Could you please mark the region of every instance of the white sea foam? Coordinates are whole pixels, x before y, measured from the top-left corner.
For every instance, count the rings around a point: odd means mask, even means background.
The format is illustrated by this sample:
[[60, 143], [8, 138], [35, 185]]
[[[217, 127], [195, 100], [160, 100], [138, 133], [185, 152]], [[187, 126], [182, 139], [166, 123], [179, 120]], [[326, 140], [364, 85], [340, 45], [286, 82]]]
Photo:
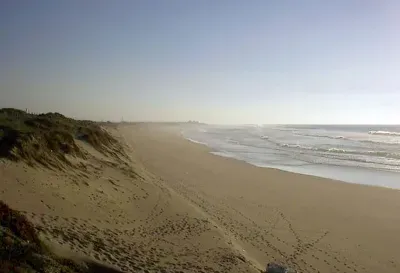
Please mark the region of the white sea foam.
[[369, 131], [369, 134], [374, 135], [378, 135], [393, 136], [400, 136], [400, 132], [383, 131]]
[[312, 134], [303, 134], [299, 133], [296, 135], [303, 136], [313, 137], [320, 138], [337, 139], [347, 139], [343, 136], [339, 136], [341, 135], [337, 136], [328, 135]]
[[[341, 179], [339, 166], [346, 167], [342, 169], [351, 176], [356, 172], [360, 172], [364, 169], [379, 172], [383, 170], [400, 171], [400, 137], [400, 132], [395, 132], [398, 128], [386, 130], [381, 126], [372, 127], [368, 126], [337, 126], [287, 127], [265, 126], [261, 127], [245, 126], [206, 126], [202, 128], [185, 129], [182, 135], [190, 141], [210, 147], [216, 155], [236, 158], [257, 166], [279, 168], [291, 171], [302, 172], [306, 167], [308, 174], [314, 174], [314, 167], [334, 170], [326, 177]], [[396, 176], [390, 181], [385, 180], [384, 174], [379, 173], [375, 176], [367, 175], [362, 177], [371, 177], [370, 184], [386, 183], [400, 188], [400, 176]], [[357, 180], [358, 183], [364, 183], [364, 178]], [[373, 132], [369, 130], [376, 128]], [[358, 169], [347, 169], [356, 167]]]
[[206, 143], [202, 142], [189, 138], [186, 137], [186, 139], [190, 141], [191, 142], [198, 144], [204, 145], [208, 145]]
[[271, 164], [285, 164], [294, 160], [299, 165], [316, 164], [331, 165], [354, 166], [378, 169], [400, 170], [400, 137], [384, 137], [388, 136], [400, 136], [400, 132], [394, 132], [398, 129], [385, 131], [378, 127], [373, 131], [369, 131], [371, 127], [345, 127], [315, 126], [311, 128], [297, 127], [286, 127], [266, 126], [257, 128], [250, 126], [209, 126], [202, 128], [197, 128], [183, 134], [190, 141], [208, 146], [216, 152], [221, 152], [239, 159], [245, 160], [252, 164], [259, 161], [263, 165], [267, 166]]
[[396, 159], [400, 159], [400, 153], [396, 153], [384, 151], [361, 150], [344, 149], [338, 148], [326, 148], [316, 147], [302, 146], [298, 144], [288, 144], [282, 143], [284, 144], [279, 144], [279, 146], [289, 148], [293, 148], [305, 150], [310, 150], [318, 152], [324, 152], [335, 153], [344, 154], [359, 155], [363, 155], [376, 156], [389, 158]]
[[308, 150], [312, 150], [313, 149], [312, 147], [302, 146], [298, 144], [289, 144], [284, 143], [280, 144], [277, 144], [282, 147], [292, 148], [296, 148]]

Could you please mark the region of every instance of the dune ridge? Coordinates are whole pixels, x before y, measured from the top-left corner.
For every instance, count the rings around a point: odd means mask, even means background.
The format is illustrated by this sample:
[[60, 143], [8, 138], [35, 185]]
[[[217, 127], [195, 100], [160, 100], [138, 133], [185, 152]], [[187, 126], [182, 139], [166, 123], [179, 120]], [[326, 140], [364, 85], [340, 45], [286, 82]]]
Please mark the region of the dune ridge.
[[[196, 126], [192, 124], [128, 123], [117, 124], [74, 121], [54, 113], [39, 117], [61, 124], [71, 124], [67, 132], [75, 153], [52, 149], [46, 138], [54, 135], [42, 136], [49, 127], [11, 127], [5, 130], [5, 122], [1, 123], [0, 146], [5, 151], [13, 131], [27, 131], [40, 141], [41, 156], [51, 157], [55, 164], [44, 164], [31, 152], [27, 158], [23, 156], [33, 142], [21, 142], [7, 151], [18, 149], [17, 157], [4, 152], [0, 158], [0, 199], [31, 223], [43, 244], [49, 246], [52, 252], [69, 261], [77, 260], [85, 265], [85, 270], [109, 270], [105, 272], [264, 272], [267, 263], [276, 262], [286, 266], [297, 272], [342, 272], [347, 273], [398, 272], [400, 265], [397, 249], [400, 244], [398, 233], [400, 229], [399, 203], [400, 191], [376, 187], [358, 185], [253, 166], [240, 161], [211, 154], [208, 148], [185, 139], [179, 134], [183, 126]], [[100, 135], [95, 142], [77, 133], [82, 123]], [[56, 147], [62, 147], [65, 139], [56, 137]], [[17, 126], [25, 126], [25, 121], [38, 116], [30, 116]], [[50, 128], [61, 128], [51, 123]]]
[[[220, 228], [196, 207], [188, 203], [186, 199], [167, 186], [161, 177], [150, 172], [135, 153], [137, 146], [121, 129], [131, 125], [101, 124], [83, 121], [76, 121], [57, 114], [32, 115], [10, 109], [3, 111], [0, 144], [3, 152], [0, 161], [0, 199], [26, 218], [34, 227], [44, 245], [51, 246], [56, 254], [61, 247], [68, 260], [78, 260], [86, 265], [85, 270], [108, 270], [109, 272], [169, 272], [260, 272], [258, 268], [234, 247]], [[89, 133], [95, 135], [99, 141], [91, 141], [89, 136], [83, 137], [80, 132], [90, 129]], [[68, 137], [61, 138], [56, 134], [46, 134], [48, 130], [56, 131], [62, 129]], [[10, 124], [5, 125], [4, 119], [8, 119]], [[71, 272], [81, 272], [73, 267]], [[66, 144], [71, 149], [62, 149]], [[38, 142], [40, 147], [33, 147]]]

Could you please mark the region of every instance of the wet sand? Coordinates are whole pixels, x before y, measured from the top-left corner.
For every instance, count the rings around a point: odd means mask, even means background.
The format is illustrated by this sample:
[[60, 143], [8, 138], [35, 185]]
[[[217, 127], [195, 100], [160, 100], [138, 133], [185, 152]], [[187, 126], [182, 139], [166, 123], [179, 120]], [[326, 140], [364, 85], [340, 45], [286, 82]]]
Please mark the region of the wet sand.
[[332, 180], [271, 169], [256, 167], [243, 162], [210, 154], [207, 147], [193, 143], [180, 137], [178, 131], [161, 129], [155, 126], [142, 126], [138, 128], [122, 128], [123, 133], [135, 146], [135, 152], [149, 171], [162, 178], [165, 184], [214, 221], [239, 250], [256, 263], [263, 264], [274, 259], [289, 264], [301, 272], [398, 272], [400, 268], [400, 256], [397, 249], [400, 244], [400, 191], [378, 187], [350, 184]]
[[383, 272], [392, 273], [400, 271], [400, 256], [397, 249], [400, 244], [400, 191], [376, 187], [351, 184], [272, 169], [259, 168], [243, 162], [210, 154], [207, 147], [193, 143], [179, 136], [179, 128], [157, 124], [137, 124], [109, 129], [123, 144], [129, 158], [116, 160], [101, 154], [83, 143], [77, 143], [87, 152], [85, 160], [70, 159], [74, 167], [59, 171], [29, 166], [4, 160], [0, 161], [0, 199], [29, 217], [39, 229], [45, 241], [74, 253], [112, 266], [125, 272], [258, 272], [270, 261], [277, 261], [288, 265], [301, 272]]

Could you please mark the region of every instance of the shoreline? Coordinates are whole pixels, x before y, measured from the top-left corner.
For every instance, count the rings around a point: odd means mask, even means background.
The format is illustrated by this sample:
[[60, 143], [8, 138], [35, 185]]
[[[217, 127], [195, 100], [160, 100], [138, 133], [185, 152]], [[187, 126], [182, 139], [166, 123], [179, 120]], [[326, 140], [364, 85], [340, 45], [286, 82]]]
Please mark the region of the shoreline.
[[31, 167], [23, 162], [4, 161], [0, 166], [0, 199], [25, 215], [35, 225], [44, 241], [88, 259], [113, 266], [125, 272], [210, 272], [255, 273], [265, 270], [266, 263], [277, 262], [300, 272], [397, 273], [400, 266], [398, 252], [400, 224], [400, 192], [392, 189], [354, 184], [308, 175], [294, 173], [277, 169], [258, 167], [243, 161], [211, 154], [209, 147], [191, 142], [179, 135], [177, 126], [144, 123], [106, 128], [120, 144], [112, 151], [119, 151], [118, 155], [101, 153], [84, 141], [74, 140], [84, 154], [85, 158], [69, 157], [70, 164], [60, 171], [41, 166]]
[[[228, 155], [222, 151], [219, 151], [212, 148], [207, 144], [185, 136], [180, 132], [180, 137], [192, 143], [201, 145], [206, 147], [209, 149], [209, 153], [218, 156], [238, 160], [259, 168], [274, 169], [291, 173], [311, 176], [333, 180], [338, 182], [361, 185], [367, 186], [384, 188], [396, 190], [400, 190], [400, 172], [385, 170], [381, 170], [352, 166], [345, 166], [322, 164], [310, 164], [306, 166], [291, 166], [279, 165], [275, 166], [262, 164], [253, 163], [247, 160]], [[386, 184], [375, 184], [368, 182], [377, 179], [381, 180], [383, 175], [386, 179]]]
[[398, 235], [400, 228], [400, 217], [397, 212], [400, 208], [398, 190], [376, 186], [362, 185], [275, 169], [258, 167], [243, 161], [211, 154], [209, 147], [193, 143], [179, 135], [176, 128], [153, 126], [143, 126], [139, 129], [126, 127], [122, 129], [124, 135], [136, 144], [136, 151], [147, 169], [162, 179], [164, 184], [176, 192], [214, 221], [241, 246], [246, 254], [260, 264], [265, 264], [270, 261], [281, 261], [296, 268], [300, 272], [309, 272], [311, 267], [322, 272], [334, 271], [339, 272], [397, 272], [400, 267], [400, 257], [397, 257], [397, 247], [400, 243]]

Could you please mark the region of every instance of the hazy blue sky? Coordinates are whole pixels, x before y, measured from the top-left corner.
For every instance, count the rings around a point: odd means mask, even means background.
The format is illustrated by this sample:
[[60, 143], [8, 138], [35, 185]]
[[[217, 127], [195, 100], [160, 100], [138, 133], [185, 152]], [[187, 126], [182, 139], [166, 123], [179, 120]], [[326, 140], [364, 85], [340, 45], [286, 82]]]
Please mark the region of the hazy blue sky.
[[400, 1], [365, 0], [323, 1], [247, 1], [186, 0], [144, 1], [60, 1], [2, 0], [0, 4], [0, 107], [30, 108], [35, 111], [57, 111], [79, 118], [125, 120], [197, 120], [214, 123], [400, 123]]

